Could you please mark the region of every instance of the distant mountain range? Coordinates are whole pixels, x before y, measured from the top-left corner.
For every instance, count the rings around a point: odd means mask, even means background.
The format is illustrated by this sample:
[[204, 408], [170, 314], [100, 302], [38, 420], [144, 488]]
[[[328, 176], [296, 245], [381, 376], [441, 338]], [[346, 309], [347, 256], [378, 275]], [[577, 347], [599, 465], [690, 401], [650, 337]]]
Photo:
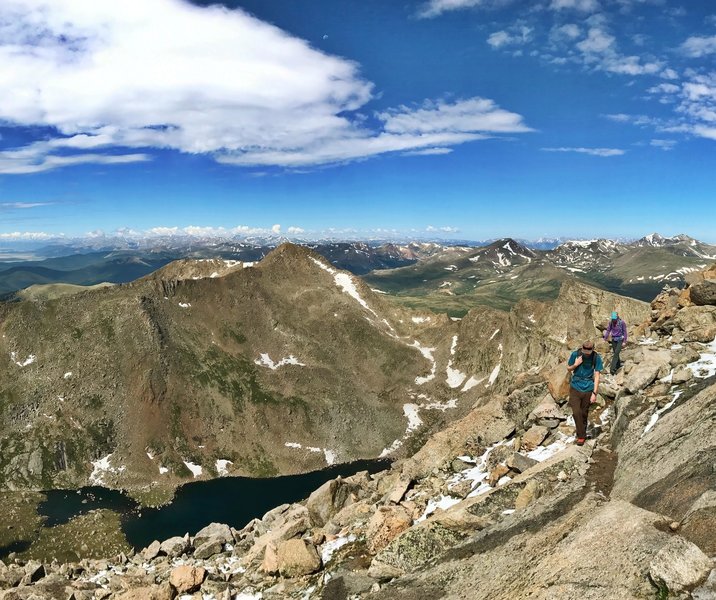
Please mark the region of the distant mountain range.
[[[473, 244], [448, 245], [435, 242], [305, 242], [301, 244], [324, 256], [334, 266], [362, 276], [377, 289], [396, 296], [408, 305], [460, 315], [474, 304], [486, 304], [505, 309], [524, 297], [540, 300], [553, 299], [562, 281], [573, 278], [580, 279], [603, 289], [645, 300], [651, 299], [665, 284], [682, 285], [689, 273], [700, 269], [716, 258], [716, 246], [703, 243], [686, 235], [667, 237], [654, 233], [634, 241], [600, 239], [588, 240], [543, 239], [529, 243], [509, 238]], [[29, 286], [61, 283], [88, 286], [104, 283], [125, 283], [146, 275], [173, 261], [184, 259], [217, 259], [243, 261], [258, 261], [283, 241], [281, 236], [246, 238], [242, 241], [168, 236], [144, 241], [108, 238], [85, 241], [84, 245], [70, 244], [46, 246], [33, 251], [48, 258], [0, 263], [0, 297], [10, 298], [12, 294]]]

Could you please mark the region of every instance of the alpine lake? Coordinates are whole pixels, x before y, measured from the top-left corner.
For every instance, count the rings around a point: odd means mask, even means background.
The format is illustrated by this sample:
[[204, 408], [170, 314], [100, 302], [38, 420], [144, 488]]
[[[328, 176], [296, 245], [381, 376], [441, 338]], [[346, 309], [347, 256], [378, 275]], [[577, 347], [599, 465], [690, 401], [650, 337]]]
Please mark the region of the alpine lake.
[[155, 540], [161, 541], [174, 536], [192, 535], [211, 522], [224, 523], [238, 529], [277, 506], [303, 500], [324, 483], [339, 476], [346, 477], [362, 471], [376, 473], [390, 467], [390, 460], [362, 460], [302, 474], [267, 478], [227, 477], [184, 484], [177, 489], [171, 502], [158, 507], [145, 507], [124, 492], [96, 486], [86, 487], [75, 490], [50, 490], [39, 492], [2, 492], [8, 512], [0, 534], [0, 559], [22, 558], [27, 559], [73, 561], [82, 558], [102, 558], [144, 548]]

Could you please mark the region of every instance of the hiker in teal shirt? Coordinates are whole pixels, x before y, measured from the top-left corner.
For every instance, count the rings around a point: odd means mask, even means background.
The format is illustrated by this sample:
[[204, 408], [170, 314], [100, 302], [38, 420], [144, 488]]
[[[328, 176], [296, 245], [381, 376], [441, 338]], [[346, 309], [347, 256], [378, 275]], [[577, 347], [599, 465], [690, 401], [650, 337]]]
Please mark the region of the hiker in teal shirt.
[[576, 443], [581, 446], [585, 443], [589, 405], [595, 402], [599, 384], [600, 373], [603, 369], [603, 363], [599, 354], [594, 351], [593, 341], [588, 340], [583, 343], [581, 348], [571, 353], [567, 368], [572, 374], [569, 397], [569, 404], [572, 409], [575, 422], [577, 439]]

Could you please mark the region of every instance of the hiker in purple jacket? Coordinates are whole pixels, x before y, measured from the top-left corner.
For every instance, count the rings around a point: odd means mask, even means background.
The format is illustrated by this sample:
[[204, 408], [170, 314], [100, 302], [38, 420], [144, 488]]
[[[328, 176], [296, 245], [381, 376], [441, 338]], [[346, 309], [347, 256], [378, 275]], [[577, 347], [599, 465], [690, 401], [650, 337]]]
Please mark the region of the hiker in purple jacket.
[[621, 366], [620, 355], [621, 348], [627, 343], [628, 336], [626, 323], [619, 317], [617, 311], [611, 312], [611, 319], [607, 328], [604, 333], [604, 339], [608, 340], [611, 335], [611, 344], [613, 355], [610, 367], [610, 372], [613, 376]]

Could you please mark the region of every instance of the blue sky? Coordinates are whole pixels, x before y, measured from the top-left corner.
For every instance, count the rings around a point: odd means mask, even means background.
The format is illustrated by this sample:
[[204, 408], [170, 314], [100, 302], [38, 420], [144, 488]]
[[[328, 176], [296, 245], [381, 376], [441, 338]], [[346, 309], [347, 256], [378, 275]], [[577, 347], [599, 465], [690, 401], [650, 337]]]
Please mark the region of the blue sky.
[[668, 235], [682, 232], [716, 243], [716, 3], [645, 0], [435, 0], [402, 3], [379, 0], [248, 0], [214, 4], [176, 0], [3, 0], [0, 20], [0, 242], [117, 232], [140, 236], [179, 233], [198, 235], [275, 232], [303, 238], [400, 236], [472, 239], [506, 236], [631, 237], [657, 231]]

